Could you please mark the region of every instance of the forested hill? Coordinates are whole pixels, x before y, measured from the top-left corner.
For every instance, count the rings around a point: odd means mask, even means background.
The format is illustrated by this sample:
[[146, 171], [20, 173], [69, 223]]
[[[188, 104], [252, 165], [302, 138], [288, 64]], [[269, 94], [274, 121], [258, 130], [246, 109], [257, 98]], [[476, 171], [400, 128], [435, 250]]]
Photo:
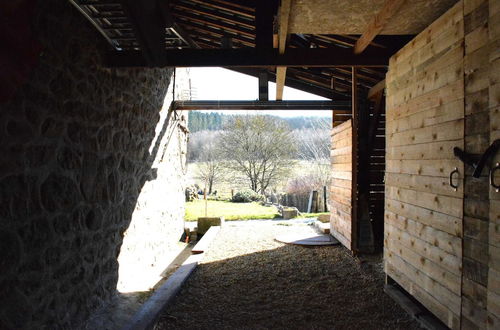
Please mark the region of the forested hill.
[[[205, 130], [219, 130], [223, 129], [224, 125], [229, 119], [238, 115], [221, 114], [213, 112], [211, 113], [205, 113], [197, 111], [190, 111], [188, 125], [190, 132], [194, 133], [195, 132]], [[327, 117], [310, 117], [303, 116], [299, 117], [278, 117], [287, 122], [292, 130], [297, 129], [309, 128], [317, 126], [319, 124], [330, 123], [331, 119]]]

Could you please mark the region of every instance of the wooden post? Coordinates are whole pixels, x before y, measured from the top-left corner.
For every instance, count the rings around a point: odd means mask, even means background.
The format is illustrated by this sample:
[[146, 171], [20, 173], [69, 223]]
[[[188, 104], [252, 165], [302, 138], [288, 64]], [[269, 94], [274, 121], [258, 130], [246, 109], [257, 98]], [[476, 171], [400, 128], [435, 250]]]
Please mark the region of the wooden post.
[[318, 191], [312, 191], [312, 204], [311, 209], [312, 213], [317, 213], [318, 211], [318, 198], [319, 196]]
[[207, 195], [207, 191], [206, 186], [203, 191], [204, 195], [205, 205], [205, 217], [209, 216], [208, 215], [208, 204]]
[[352, 205], [351, 214], [351, 250], [357, 251], [357, 216], [358, 194], [357, 196], [358, 189], [357, 184], [358, 146], [358, 104], [357, 81], [357, 68], [352, 66], [352, 104], [352, 167], [352, 178], [351, 201]]
[[327, 201], [327, 187], [325, 186], [323, 186], [323, 196], [324, 208], [324, 212], [328, 212]]
[[255, 17], [256, 31], [256, 35], [255, 40], [256, 48], [265, 49], [273, 49], [273, 20], [276, 9], [276, 6], [269, 3], [269, 2], [262, 0], [257, 0], [256, 5]]
[[268, 79], [268, 74], [266, 69], [265, 71], [259, 72], [258, 84], [259, 90], [259, 101], [268, 101], [269, 99]]
[[356, 116], [357, 139], [356, 152], [357, 156], [356, 171], [356, 216], [355, 220], [357, 225], [356, 231], [353, 231], [353, 234], [356, 238], [356, 249], [358, 252], [369, 253], [374, 252], [374, 240], [373, 229], [369, 211], [369, 196], [370, 192], [369, 185], [369, 178], [368, 174], [370, 167], [368, 132], [370, 116], [369, 104], [365, 93], [358, 95], [357, 113]]
[[307, 209], [307, 213], [311, 213], [312, 211], [312, 207], [313, 195], [313, 191], [311, 191], [309, 197]]

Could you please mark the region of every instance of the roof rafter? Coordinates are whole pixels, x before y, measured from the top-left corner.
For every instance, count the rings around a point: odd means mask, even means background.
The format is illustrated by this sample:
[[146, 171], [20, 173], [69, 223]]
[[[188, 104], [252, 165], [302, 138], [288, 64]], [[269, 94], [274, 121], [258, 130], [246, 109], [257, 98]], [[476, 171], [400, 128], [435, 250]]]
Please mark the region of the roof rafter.
[[[279, 21], [278, 44], [278, 48], [279, 54], [284, 54], [285, 51], [288, 32], [288, 25], [291, 8], [291, 0], [282, 0], [281, 5], [279, 9]], [[278, 66], [276, 69], [276, 100], [282, 100], [285, 83], [287, 66]]]
[[367, 28], [363, 34], [357, 41], [354, 47], [354, 54], [358, 54], [362, 53], [385, 26], [389, 22], [390, 18], [394, 16], [398, 11], [405, 1], [406, 0], [386, 0], [380, 12], [376, 15]]

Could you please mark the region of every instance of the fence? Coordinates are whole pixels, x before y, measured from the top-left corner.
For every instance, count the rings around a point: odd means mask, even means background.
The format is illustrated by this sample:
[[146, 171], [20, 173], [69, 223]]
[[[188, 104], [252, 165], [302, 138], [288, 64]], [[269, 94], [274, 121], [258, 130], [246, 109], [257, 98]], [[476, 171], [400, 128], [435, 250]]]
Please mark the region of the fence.
[[284, 194], [280, 196], [279, 203], [285, 206], [295, 207], [301, 212], [328, 212], [328, 190], [325, 186], [322, 191], [314, 191], [302, 193], [292, 193]]

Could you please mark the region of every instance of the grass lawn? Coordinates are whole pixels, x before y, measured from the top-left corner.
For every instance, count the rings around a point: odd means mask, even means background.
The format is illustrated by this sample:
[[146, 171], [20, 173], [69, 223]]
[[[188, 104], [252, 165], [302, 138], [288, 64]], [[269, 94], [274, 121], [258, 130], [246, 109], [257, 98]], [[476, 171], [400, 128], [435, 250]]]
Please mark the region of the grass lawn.
[[317, 213], [301, 213], [301, 218], [310, 218], [317, 217], [323, 214], [329, 214], [329, 212], [321, 212]]
[[[212, 217], [216, 217], [223, 216], [227, 220], [239, 220], [262, 219], [271, 219], [280, 217], [280, 216], [277, 210], [274, 206], [266, 207], [254, 202], [255, 203], [235, 203], [223, 201], [218, 201], [208, 200], [207, 216]], [[192, 202], [186, 202], [186, 208], [185, 221], [196, 221], [198, 217], [205, 217], [205, 200], [195, 200]]]

